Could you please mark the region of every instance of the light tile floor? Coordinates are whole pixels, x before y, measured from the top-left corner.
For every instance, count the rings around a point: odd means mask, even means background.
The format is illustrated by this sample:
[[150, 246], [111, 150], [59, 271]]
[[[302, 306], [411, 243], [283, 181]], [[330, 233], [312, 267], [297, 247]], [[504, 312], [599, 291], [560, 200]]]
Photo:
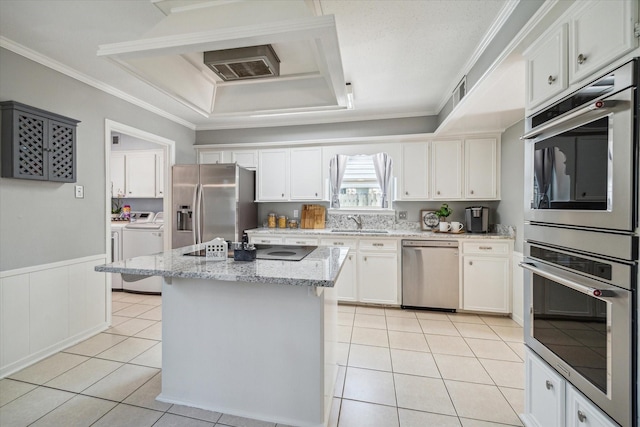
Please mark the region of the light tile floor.
[[[521, 327], [508, 318], [341, 305], [338, 310], [339, 336], [338, 350], [339, 368], [330, 422], [330, 427], [417, 427], [440, 426], [476, 427], [522, 425], [517, 415], [523, 412], [524, 356]], [[18, 372], [0, 381], [0, 423], [1, 427], [40, 426], [178, 427], [185, 426], [287, 427], [280, 425], [155, 401], [161, 382], [161, 297], [114, 292], [112, 328]]]

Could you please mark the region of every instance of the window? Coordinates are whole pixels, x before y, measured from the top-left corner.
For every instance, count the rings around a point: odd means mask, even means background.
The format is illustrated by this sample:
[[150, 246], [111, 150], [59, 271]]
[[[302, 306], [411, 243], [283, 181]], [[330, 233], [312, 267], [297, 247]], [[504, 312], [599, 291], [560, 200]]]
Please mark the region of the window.
[[330, 164], [331, 196], [331, 208], [370, 208], [387, 209], [391, 208], [390, 200], [391, 200], [390, 188], [392, 168], [392, 159], [387, 153], [378, 153], [373, 155], [356, 155], [352, 156], [338, 155], [331, 159]]

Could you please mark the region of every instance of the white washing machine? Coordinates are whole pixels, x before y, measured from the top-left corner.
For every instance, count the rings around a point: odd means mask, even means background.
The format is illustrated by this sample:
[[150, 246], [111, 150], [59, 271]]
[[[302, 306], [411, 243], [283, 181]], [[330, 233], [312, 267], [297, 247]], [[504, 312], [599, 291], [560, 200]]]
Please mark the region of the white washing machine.
[[[123, 241], [123, 259], [163, 252], [164, 246], [163, 213], [160, 212], [154, 216], [153, 213], [141, 213], [150, 215], [132, 215], [132, 222], [125, 226], [122, 233]], [[162, 287], [162, 278], [158, 276], [155, 276], [132, 282], [123, 281], [123, 290], [133, 292], [156, 294], [160, 294]], [[139, 218], [134, 221], [135, 217]]]

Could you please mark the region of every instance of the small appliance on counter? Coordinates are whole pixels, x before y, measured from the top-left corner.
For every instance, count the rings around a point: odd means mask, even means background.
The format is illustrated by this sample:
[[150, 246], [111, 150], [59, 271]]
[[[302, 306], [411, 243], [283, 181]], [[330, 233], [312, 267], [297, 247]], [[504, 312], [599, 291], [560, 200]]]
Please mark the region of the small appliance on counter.
[[468, 233], [488, 233], [489, 217], [489, 208], [480, 206], [474, 206], [465, 208], [465, 228]]

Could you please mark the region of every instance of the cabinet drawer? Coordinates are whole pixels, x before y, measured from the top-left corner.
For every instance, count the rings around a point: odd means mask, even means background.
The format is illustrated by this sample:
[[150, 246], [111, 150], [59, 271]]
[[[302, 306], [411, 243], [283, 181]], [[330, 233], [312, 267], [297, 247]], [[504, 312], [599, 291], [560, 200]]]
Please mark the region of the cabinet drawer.
[[463, 254], [477, 254], [500, 255], [508, 255], [509, 251], [509, 243], [500, 242], [496, 242], [489, 240], [486, 242], [463, 242]]
[[313, 246], [317, 246], [318, 244], [318, 239], [316, 238], [300, 237], [288, 237], [284, 239], [284, 244], [289, 245]]
[[250, 242], [254, 244], [283, 244], [283, 238], [281, 237], [270, 236], [266, 237], [261, 237], [255, 236], [257, 237], [251, 237]]
[[392, 251], [396, 251], [398, 247], [398, 241], [394, 240], [389, 240], [367, 239], [360, 239], [360, 245], [359, 250], [377, 250]]
[[330, 239], [325, 238], [321, 240], [321, 245], [326, 246], [341, 246], [348, 247], [354, 251], [357, 247], [357, 240], [353, 239], [345, 239], [337, 237]]

